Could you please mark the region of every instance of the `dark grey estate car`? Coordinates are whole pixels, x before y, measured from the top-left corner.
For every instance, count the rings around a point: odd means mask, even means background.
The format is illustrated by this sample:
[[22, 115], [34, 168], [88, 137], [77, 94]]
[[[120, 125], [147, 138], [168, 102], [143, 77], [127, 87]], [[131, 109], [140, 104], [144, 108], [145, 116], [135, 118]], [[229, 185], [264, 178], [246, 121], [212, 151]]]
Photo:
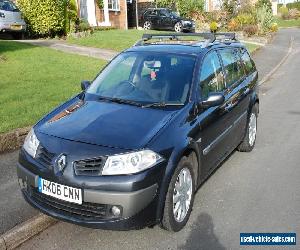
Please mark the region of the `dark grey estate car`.
[[86, 81], [82, 82], [82, 92], [75, 96], [52, 111], [38, 122], [29, 133], [21, 150], [17, 167], [19, 181], [24, 197], [32, 206], [49, 215], [59, 219], [89, 227], [124, 230], [160, 224], [163, 228], [172, 231], [179, 231], [186, 225], [192, 211], [195, 193], [201, 185], [214, 171], [236, 148], [240, 151], [249, 152], [255, 147], [259, 106], [257, 78], [258, 74], [254, 63], [245, 47], [235, 39], [235, 33], [207, 33], [173, 34], [146, 34], [132, 47], [122, 52], [110, 62], [92, 82]]
[[24, 33], [26, 30], [26, 24], [24, 20], [21, 15], [20, 11], [14, 3], [8, 0], [0, 0], [0, 32], [11, 33], [12, 33], [15, 38], [21, 38]]

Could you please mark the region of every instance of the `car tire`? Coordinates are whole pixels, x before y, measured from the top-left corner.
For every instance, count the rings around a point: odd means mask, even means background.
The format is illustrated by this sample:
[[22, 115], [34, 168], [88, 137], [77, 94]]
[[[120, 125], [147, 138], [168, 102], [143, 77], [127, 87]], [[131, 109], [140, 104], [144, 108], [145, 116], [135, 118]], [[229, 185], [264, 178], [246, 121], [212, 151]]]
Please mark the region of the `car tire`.
[[243, 140], [237, 149], [242, 152], [248, 152], [252, 151], [255, 145], [257, 132], [257, 126], [258, 108], [258, 104], [255, 104], [252, 109], [249, 117], [246, 129], [246, 134]]
[[183, 27], [181, 22], [176, 22], [178, 23], [175, 23], [174, 27], [174, 31], [178, 33], [183, 32]]
[[150, 30], [152, 28], [152, 24], [151, 21], [145, 21], [143, 25], [144, 30]]
[[[161, 222], [161, 227], [169, 231], [177, 232], [181, 230], [186, 224], [190, 216], [192, 209], [194, 200], [195, 186], [195, 176], [193, 168], [193, 159], [191, 154], [189, 158], [185, 156], [181, 159], [176, 168], [169, 184], [168, 190], [166, 196], [163, 215]], [[174, 201], [176, 196], [177, 202]]]

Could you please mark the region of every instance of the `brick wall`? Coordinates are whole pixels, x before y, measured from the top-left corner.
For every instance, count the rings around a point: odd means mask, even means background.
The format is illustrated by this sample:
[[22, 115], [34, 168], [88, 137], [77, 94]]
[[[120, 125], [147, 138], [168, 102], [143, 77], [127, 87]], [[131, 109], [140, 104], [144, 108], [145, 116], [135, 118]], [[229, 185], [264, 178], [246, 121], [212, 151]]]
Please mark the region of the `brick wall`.
[[[121, 29], [126, 29], [127, 27], [127, 16], [126, 14], [127, 10], [126, 0], [120, 0], [120, 11], [109, 11], [109, 18], [112, 25], [114, 27]], [[103, 22], [104, 20], [104, 15], [103, 10], [100, 10], [96, 3], [96, 18], [98, 22]]]

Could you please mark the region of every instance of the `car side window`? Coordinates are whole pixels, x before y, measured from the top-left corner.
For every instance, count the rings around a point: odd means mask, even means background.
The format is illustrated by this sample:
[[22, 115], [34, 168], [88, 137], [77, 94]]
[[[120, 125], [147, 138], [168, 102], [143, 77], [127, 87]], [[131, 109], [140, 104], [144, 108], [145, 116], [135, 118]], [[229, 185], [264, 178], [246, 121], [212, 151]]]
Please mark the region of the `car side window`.
[[237, 50], [235, 49], [221, 49], [220, 52], [225, 72], [226, 85], [226, 89], [227, 88], [234, 84], [244, 77], [244, 71], [242, 63], [240, 59], [240, 57]]
[[253, 60], [252, 60], [247, 51], [248, 50], [242, 49], [241, 48], [240, 54], [241, 52], [241, 56], [242, 62], [244, 65], [245, 70], [247, 74], [248, 74], [252, 73], [255, 69]]
[[204, 100], [205, 99], [209, 96], [210, 93], [217, 92], [221, 92], [225, 89], [225, 85], [224, 80], [222, 68], [219, 58], [219, 57], [216, 51], [213, 51], [206, 55], [206, 56], [203, 61], [200, 74], [200, 86], [201, 96]]
[[160, 10], [160, 16], [165, 17], [169, 17], [170, 15], [170, 13], [166, 10]]

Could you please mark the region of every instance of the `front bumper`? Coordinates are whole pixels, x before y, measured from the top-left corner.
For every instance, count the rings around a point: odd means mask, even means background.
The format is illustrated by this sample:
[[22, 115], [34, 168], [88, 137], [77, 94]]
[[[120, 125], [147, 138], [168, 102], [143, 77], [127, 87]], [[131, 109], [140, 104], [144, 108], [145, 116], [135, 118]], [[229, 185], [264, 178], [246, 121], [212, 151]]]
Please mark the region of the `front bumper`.
[[184, 31], [195, 32], [195, 24], [185, 24], [184, 22], [183, 27], [183, 29]]
[[[14, 23], [8, 22], [4, 23], [6, 22], [0, 22], [0, 31], [3, 32], [25, 32], [26, 30], [26, 24], [21, 22], [20, 23], [18, 22]], [[13, 27], [17, 27], [15, 26], [19, 26], [21, 27], [17, 29]]]
[[[98, 228], [120, 230], [124, 230], [136, 228], [141, 228], [148, 225], [155, 224], [156, 219], [156, 215], [158, 184], [155, 183], [148, 187], [138, 190], [130, 192], [109, 191], [96, 190], [82, 187], [83, 193], [83, 205], [78, 205], [56, 199], [38, 192], [38, 178], [40, 177], [24, 167], [20, 164], [17, 165], [17, 170], [19, 182], [23, 194], [28, 203], [34, 207], [49, 215], [62, 220], [89, 227]], [[118, 206], [121, 210], [121, 215], [117, 217], [114, 216], [111, 211], [112, 206]]]

